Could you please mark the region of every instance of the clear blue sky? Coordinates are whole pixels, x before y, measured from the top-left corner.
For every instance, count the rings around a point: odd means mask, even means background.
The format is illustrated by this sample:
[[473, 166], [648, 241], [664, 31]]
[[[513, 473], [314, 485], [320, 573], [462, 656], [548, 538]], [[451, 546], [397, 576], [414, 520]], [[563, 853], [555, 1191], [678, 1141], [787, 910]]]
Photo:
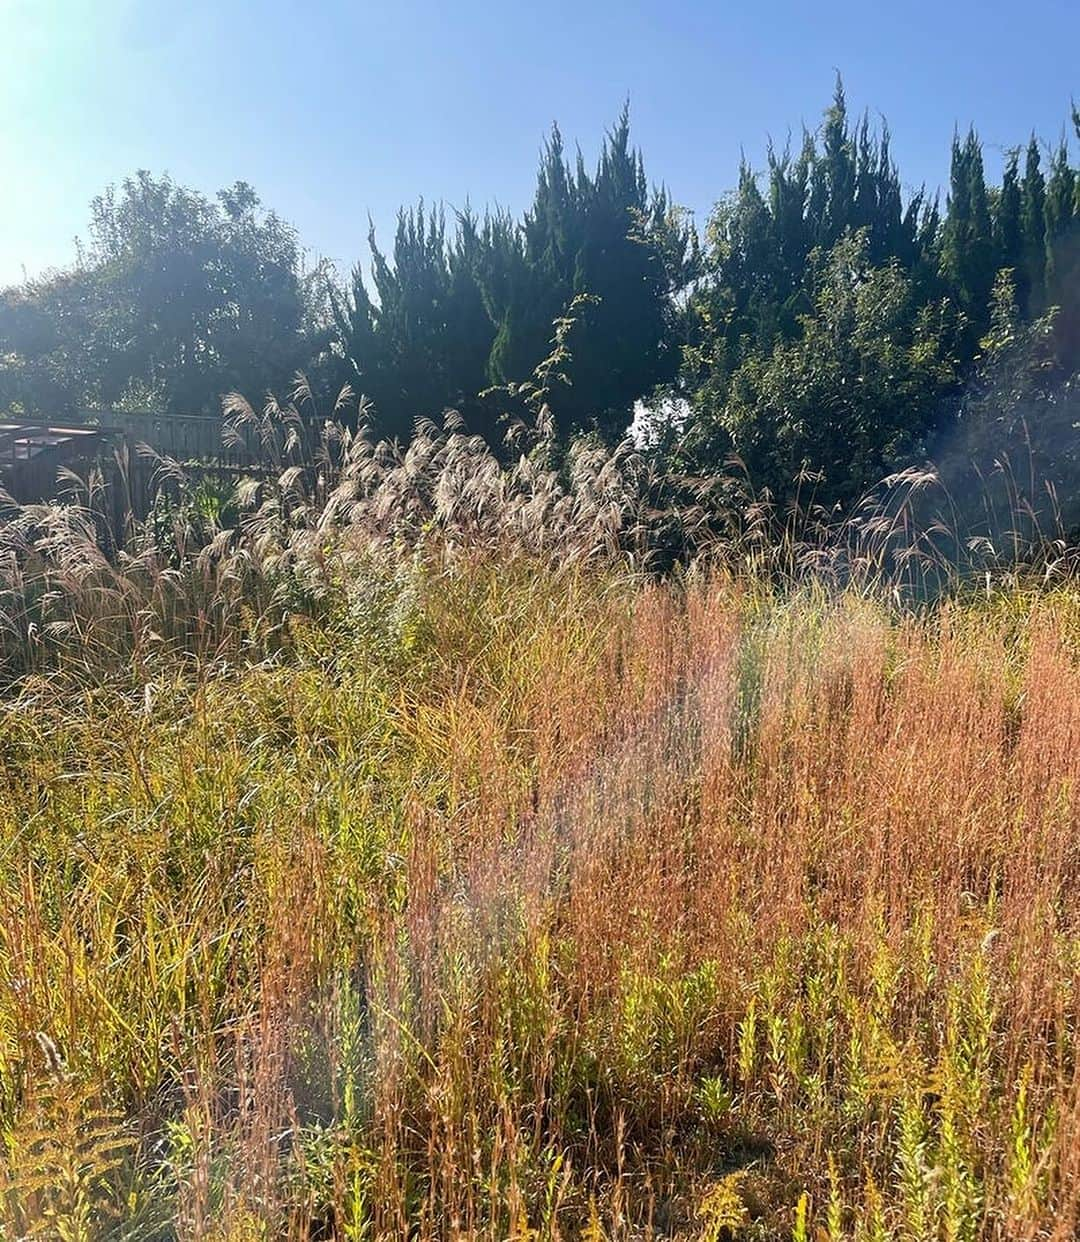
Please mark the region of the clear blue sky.
[[1021, 142], [1033, 126], [1047, 140], [1059, 137], [1072, 94], [1080, 98], [1080, 0], [900, 0], [833, 3], [603, 0], [539, 3], [409, 0], [375, 4], [327, 0], [0, 0], [0, 283], [72, 259], [74, 235], [85, 232], [88, 201], [107, 184], [143, 166], [208, 192], [241, 178], [251, 182], [267, 204], [296, 224], [313, 257], [323, 254], [344, 267], [363, 255], [369, 211], [386, 241], [398, 204], [419, 198], [523, 208], [529, 199], [539, 146], [553, 119], [592, 161], [601, 134], [629, 96], [635, 137], [645, 151], [648, 172], [702, 220], [716, 197], [734, 183], [741, 147], [760, 165], [769, 134], [780, 142], [804, 121], [816, 125], [840, 68], [851, 106], [888, 116], [905, 181], [938, 185], [947, 175], [948, 142], [954, 126], [975, 123], [989, 150]]

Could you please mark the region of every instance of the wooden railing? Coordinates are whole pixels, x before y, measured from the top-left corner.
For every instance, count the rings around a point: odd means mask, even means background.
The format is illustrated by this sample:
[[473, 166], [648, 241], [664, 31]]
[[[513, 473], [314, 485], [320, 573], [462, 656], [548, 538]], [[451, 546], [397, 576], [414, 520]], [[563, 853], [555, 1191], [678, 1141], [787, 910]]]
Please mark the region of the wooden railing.
[[224, 437], [225, 423], [221, 416], [169, 414], [152, 411], [118, 411], [110, 409], [88, 409], [65, 414], [53, 421], [0, 416], [0, 486], [21, 500], [43, 499], [55, 494], [58, 469], [62, 466], [78, 468], [103, 454], [111, 460], [113, 450], [125, 443], [131, 451], [129, 468], [157, 469], [134, 450], [145, 444], [158, 455], [178, 461], [188, 472], [262, 472], [272, 466], [255, 427], [249, 427], [238, 436]]
[[257, 446], [253, 444], [226, 445], [223, 440], [223, 421], [221, 416], [167, 414], [151, 411], [121, 411], [101, 409], [77, 411], [69, 421], [82, 426], [99, 428], [113, 439], [120, 437], [133, 444], [146, 443], [159, 454], [181, 461], [214, 461], [232, 465], [258, 464]]
[[[225, 441], [223, 416], [163, 413], [152, 411], [120, 411], [109, 409], [79, 410], [64, 419], [65, 424], [100, 430], [109, 440], [123, 439], [131, 445], [146, 444], [157, 453], [184, 463], [258, 468], [265, 465], [265, 453], [254, 428], [250, 427]], [[310, 427], [320, 426], [322, 420], [302, 419]]]

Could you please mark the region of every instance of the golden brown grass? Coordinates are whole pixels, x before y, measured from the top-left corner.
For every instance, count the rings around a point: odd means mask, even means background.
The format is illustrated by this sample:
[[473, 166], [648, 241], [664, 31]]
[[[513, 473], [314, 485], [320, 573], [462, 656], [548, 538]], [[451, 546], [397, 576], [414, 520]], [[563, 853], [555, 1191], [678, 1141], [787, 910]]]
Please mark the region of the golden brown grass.
[[776, 594], [726, 577], [651, 586], [620, 573], [501, 560], [377, 561], [336, 586], [314, 622], [289, 621], [286, 654], [246, 664], [145, 658], [136, 677], [25, 676], [0, 708], [0, 1210], [5, 1237], [166, 1239], [551, 1238], [1070, 1238], [1080, 1222], [1080, 888], [1080, 597], [1073, 588], [950, 604], [918, 618], [851, 595]]

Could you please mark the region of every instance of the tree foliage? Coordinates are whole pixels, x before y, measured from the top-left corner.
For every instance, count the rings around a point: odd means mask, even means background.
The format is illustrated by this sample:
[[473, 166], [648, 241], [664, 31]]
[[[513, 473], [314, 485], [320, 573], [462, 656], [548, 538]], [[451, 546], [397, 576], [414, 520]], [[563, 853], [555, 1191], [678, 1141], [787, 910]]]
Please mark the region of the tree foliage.
[[263, 213], [252, 187], [240, 182], [211, 199], [142, 171], [116, 191], [112, 186], [92, 203], [89, 239], [72, 268], [5, 291], [0, 299], [0, 350], [5, 355], [0, 402], [51, 415], [79, 406], [130, 404], [193, 412], [219, 407], [221, 393], [237, 387], [261, 391], [283, 382], [309, 358], [317, 343], [317, 282], [303, 273], [296, 231], [273, 213]]
[[354, 381], [372, 399], [382, 430], [406, 437], [417, 417], [433, 417], [453, 405], [482, 433], [492, 435], [492, 409], [477, 398], [484, 387], [524, 382], [551, 350], [553, 326], [578, 296], [589, 295], [589, 312], [576, 318], [569, 378], [551, 407], [558, 428], [566, 433], [594, 428], [615, 437], [628, 426], [634, 401], [675, 376], [680, 361], [676, 296], [689, 280], [694, 249], [692, 231], [663, 190], [649, 190], [641, 154], [632, 148], [627, 110], [604, 142], [595, 173], [589, 173], [581, 156], [570, 165], [557, 126], [544, 146], [533, 204], [519, 223], [500, 211], [479, 218], [468, 209], [458, 214], [449, 233], [443, 212], [418, 208], [400, 212], [391, 262], [370, 231], [371, 290], [360, 267], [354, 268], [348, 292], [336, 301], [341, 350]]
[[520, 417], [536, 374], [545, 374], [543, 410], [562, 446], [583, 432], [614, 442], [636, 417], [671, 423], [647, 448], [697, 478], [716, 478], [735, 454], [756, 484], [783, 501], [810, 471], [823, 501], [847, 506], [884, 474], [951, 450], [977, 426], [980, 455], [993, 457], [996, 433], [1015, 451], [1015, 423], [993, 417], [989, 404], [1011, 405], [1002, 367], [1041, 378], [1023, 397], [1025, 427], [1044, 409], [1041, 458], [1060, 465], [1076, 458], [1076, 424], [1069, 419], [1080, 361], [1080, 175], [1067, 137], [1046, 148], [1034, 137], [1006, 153], [999, 185], [992, 183], [976, 132], [954, 133], [945, 202], [921, 190], [906, 192], [887, 126], [851, 116], [840, 80], [818, 128], [768, 152], [760, 172], [744, 159], [733, 191], [721, 196], [702, 233], [647, 176], [625, 108], [603, 141], [595, 167], [569, 155], [557, 126], [543, 145], [532, 202], [523, 214], [419, 205], [402, 209], [388, 250], [368, 229], [369, 264], [357, 266], [343, 285], [321, 267], [306, 272], [296, 234], [241, 182], [213, 199], [143, 172], [93, 202], [88, 238], [72, 266], [0, 292], [0, 406], [57, 415], [76, 407], [124, 404], [188, 411], [217, 409], [223, 392], [280, 389], [302, 368], [316, 389], [351, 384], [380, 433], [407, 443], [419, 422], [455, 409], [470, 431], [502, 453], [505, 421]]
[[[1080, 366], [1080, 219], [1077, 174], [1064, 141], [1051, 154], [1049, 177], [1037, 142], [1007, 156], [1000, 187], [988, 185], [980, 141], [973, 130], [953, 138], [949, 186], [944, 211], [921, 190], [904, 199], [886, 128], [874, 134], [866, 118], [852, 126], [840, 84], [818, 134], [804, 134], [799, 153], [770, 151], [762, 176], [743, 163], [736, 191], [719, 203], [708, 224], [704, 274], [690, 301], [685, 364], [680, 378], [692, 412], [682, 449], [699, 473], [732, 453], [742, 460], [755, 482], [781, 496], [794, 494], [807, 471], [820, 478], [820, 499], [849, 505], [884, 475], [956, 444], [957, 421], [975, 416], [968, 390], [985, 382], [1006, 272], [1018, 326], [1038, 321], [1040, 348], [1054, 351], [1048, 373], [1064, 385]], [[1054, 434], [1076, 440], [1076, 429], [1058, 417]], [[1025, 348], [1034, 348], [1034, 338], [1020, 333]]]
[[798, 317], [797, 333], [780, 339], [771, 350], [751, 352], [733, 375], [723, 422], [753, 479], [779, 495], [807, 468], [820, 475], [830, 501], [852, 502], [894, 464], [924, 454], [943, 396], [957, 378], [953, 346], [958, 318], [947, 301], [921, 302], [914, 282], [897, 260], [876, 267], [871, 261], [869, 232], [862, 229], [844, 235], [831, 249], [815, 249], [808, 258], [807, 311]]
[[417, 419], [438, 417], [446, 408], [454, 407], [480, 425], [485, 412], [478, 395], [486, 385], [487, 365], [495, 334], [483, 289], [483, 269], [497, 249], [496, 237], [509, 226], [502, 215], [480, 220], [468, 209], [457, 215], [449, 237], [444, 212], [421, 205], [399, 212], [391, 260], [380, 250], [372, 227], [369, 232], [372, 290], [368, 288], [361, 266], [355, 267], [346, 295], [335, 297], [335, 319], [340, 347], [351, 383], [371, 399], [382, 430], [407, 440]]

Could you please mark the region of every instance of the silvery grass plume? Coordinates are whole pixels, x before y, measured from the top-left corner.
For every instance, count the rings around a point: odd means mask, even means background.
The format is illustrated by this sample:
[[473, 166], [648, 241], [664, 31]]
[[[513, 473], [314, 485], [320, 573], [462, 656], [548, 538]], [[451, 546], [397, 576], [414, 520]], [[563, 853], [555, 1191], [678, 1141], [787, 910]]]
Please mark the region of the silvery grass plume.
[[1069, 574], [1075, 565], [1060, 528], [1052, 485], [1044, 488], [1049, 505], [1034, 494], [1039, 484], [1002, 459], [987, 484], [984, 520], [972, 527], [970, 497], [959, 507], [937, 470], [928, 465], [890, 475], [845, 513], [826, 509], [815, 499], [820, 476], [804, 470], [793, 501], [784, 508], [757, 489], [736, 457], [713, 476], [695, 478], [626, 439], [612, 447], [587, 437], [560, 444], [546, 398], [554, 381], [549, 366], [531, 385], [513, 386], [519, 413], [505, 416], [506, 438], [500, 447], [470, 433], [458, 412], [419, 421], [407, 446], [377, 437], [371, 404], [346, 386], [323, 415], [306, 378], [299, 374], [287, 399], [269, 398], [260, 410], [236, 392], [224, 399], [223, 443], [244, 449], [257, 464], [236, 478], [178, 463], [142, 447], [134, 457], [126, 448], [81, 476], [64, 470], [55, 502], [21, 506], [5, 496], [0, 536], [0, 666], [12, 676], [55, 665], [120, 666], [163, 650], [198, 658], [264, 658], [288, 643], [292, 617], [319, 613], [343, 576], [368, 555], [527, 557], [560, 564], [619, 557], [640, 573], [658, 574], [692, 562], [781, 584], [892, 593], [897, 598], [929, 600], [966, 582]]

